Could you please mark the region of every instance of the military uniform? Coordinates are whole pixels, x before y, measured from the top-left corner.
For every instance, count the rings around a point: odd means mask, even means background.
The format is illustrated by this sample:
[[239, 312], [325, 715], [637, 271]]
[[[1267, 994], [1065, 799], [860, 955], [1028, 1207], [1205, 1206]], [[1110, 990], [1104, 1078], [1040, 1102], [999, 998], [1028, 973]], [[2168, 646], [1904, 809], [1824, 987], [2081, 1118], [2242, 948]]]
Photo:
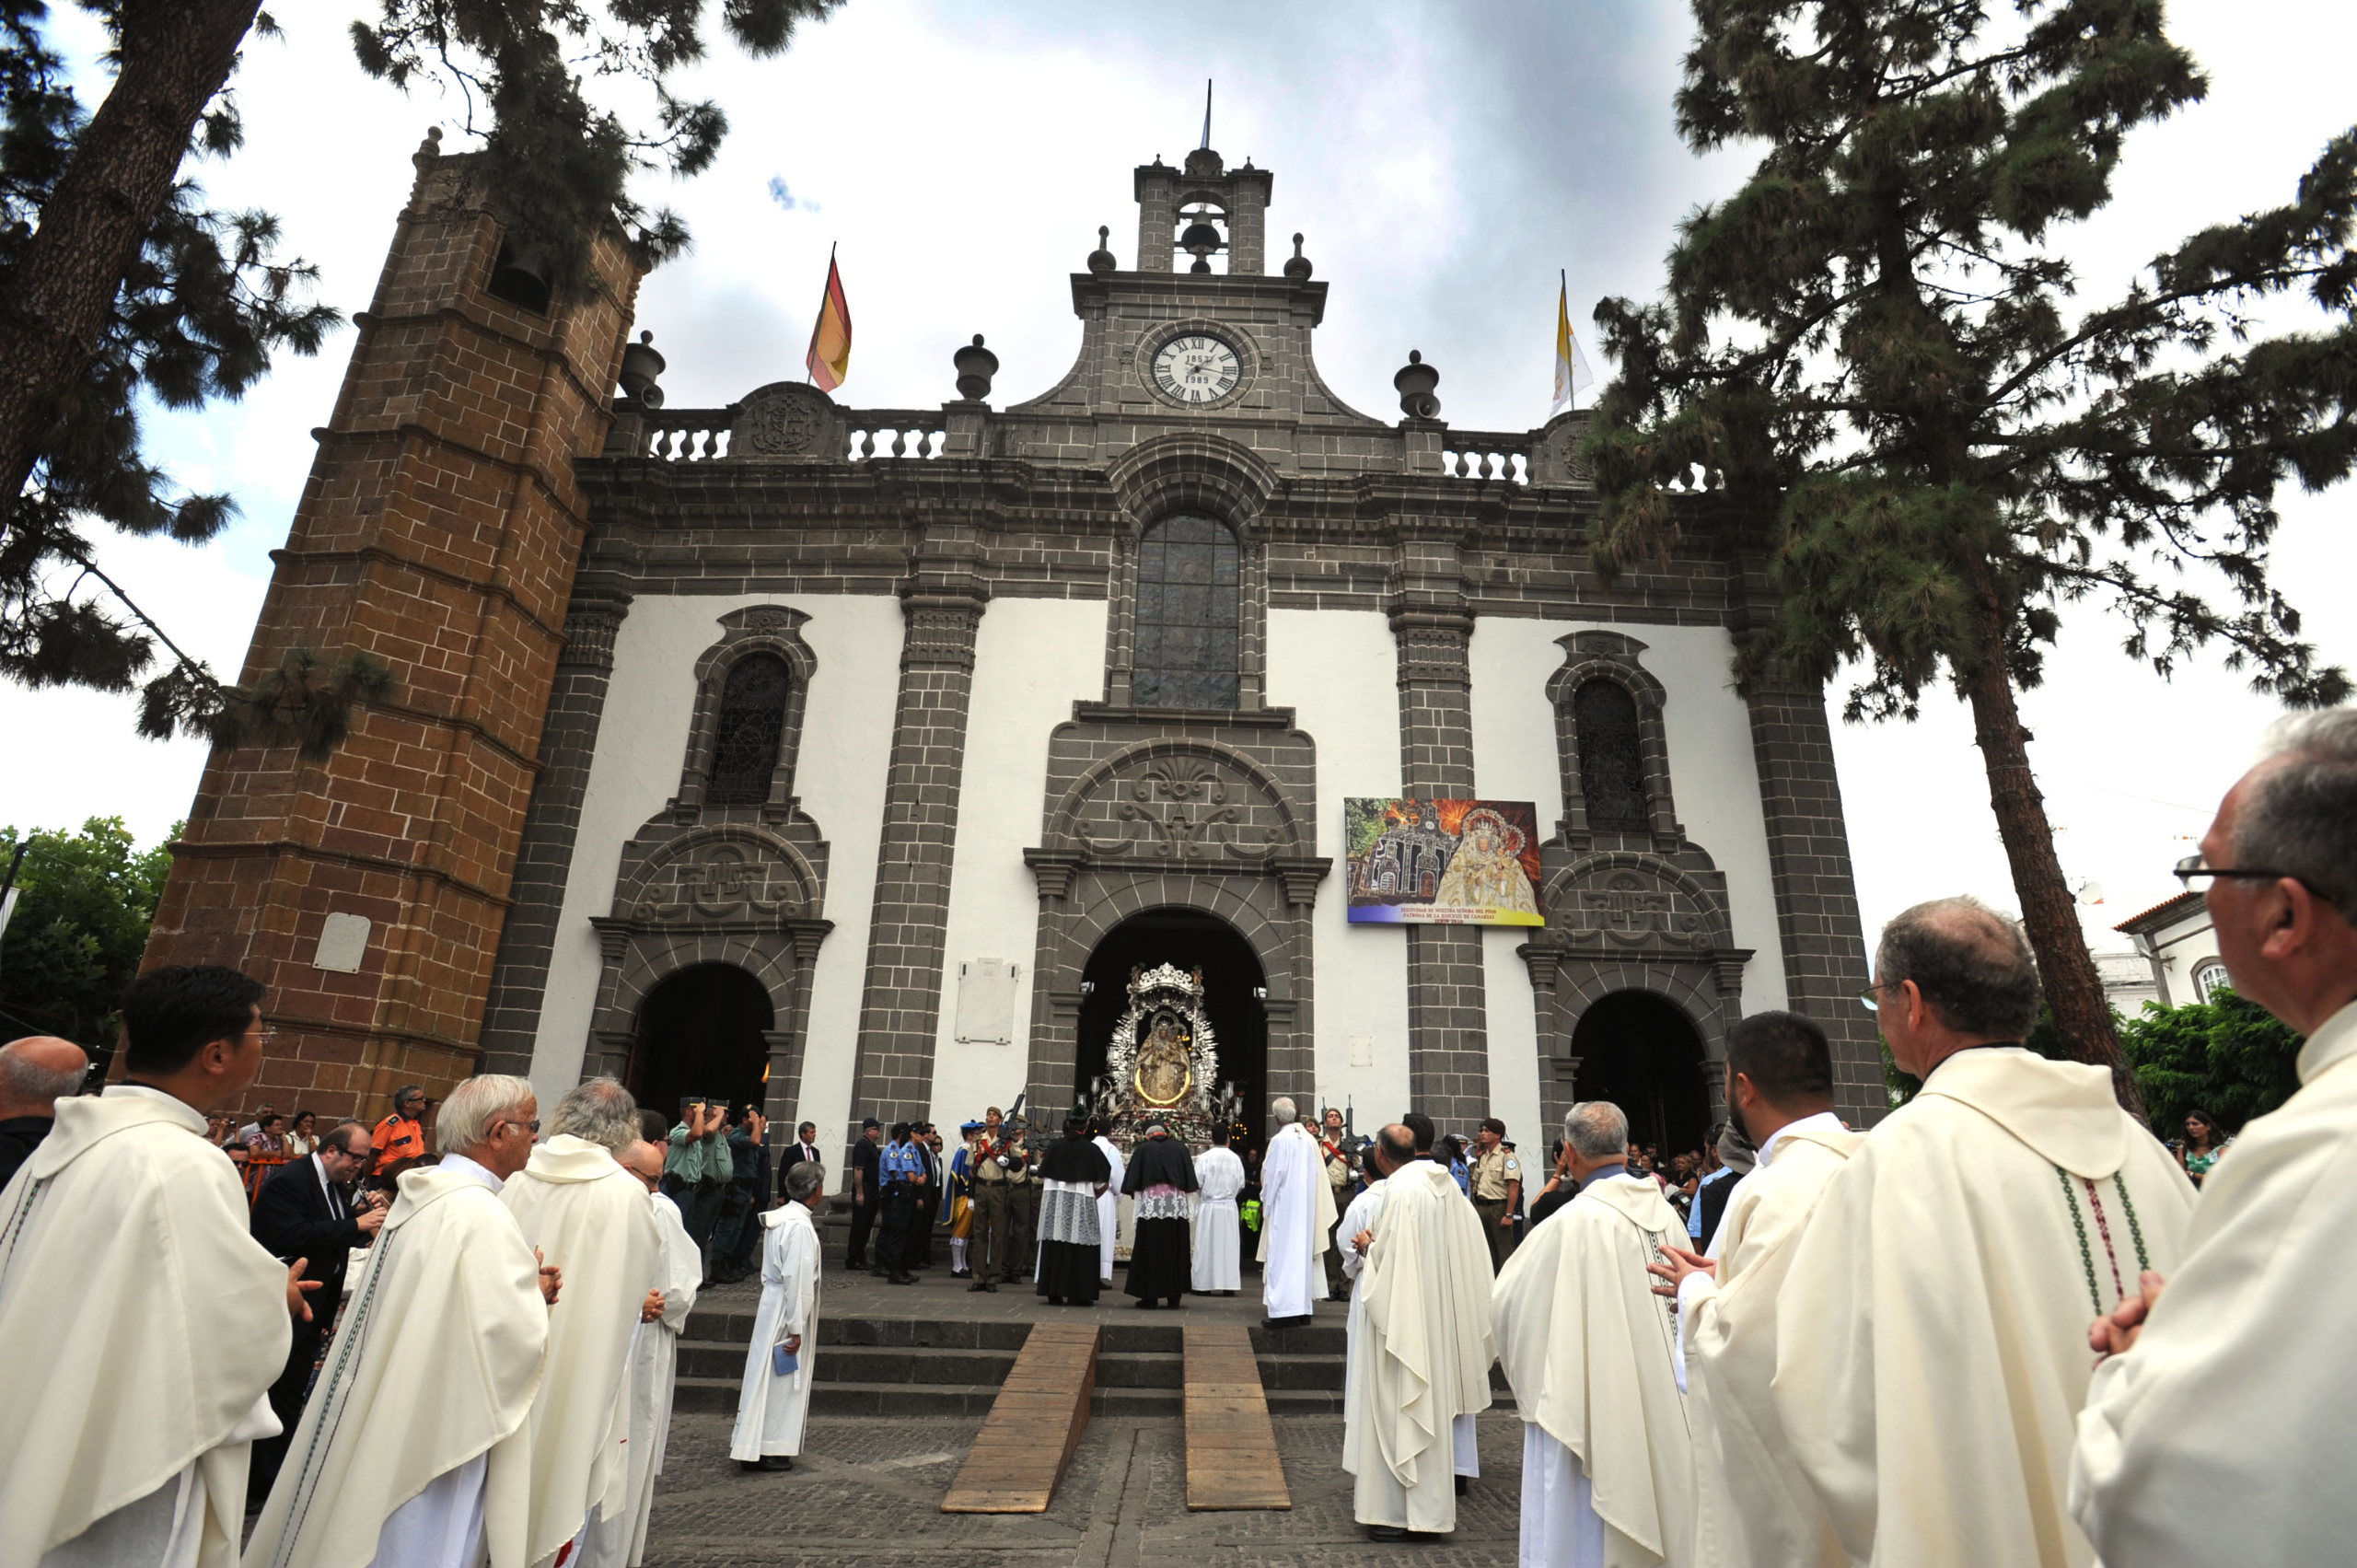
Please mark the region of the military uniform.
[[1321, 1133], [1320, 1151], [1326, 1179], [1332, 1192], [1337, 1221], [1329, 1236], [1329, 1244], [1322, 1257], [1330, 1298], [1347, 1300], [1353, 1288], [1341, 1271], [1345, 1239], [1340, 1236], [1340, 1215], [1350, 1206], [1345, 1192], [1351, 1179], [1350, 1165], [1340, 1145], [1339, 1137], [1330, 1144]]
[[1011, 1226], [1010, 1202], [1015, 1194], [1009, 1169], [1020, 1157], [1005, 1154], [1006, 1144], [1003, 1134], [995, 1143], [986, 1135], [978, 1143], [970, 1170], [972, 1215], [969, 1237], [969, 1262], [974, 1281], [972, 1290], [993, 1290], [1004, 1279], [1011, 1279]]
[[1489, 1243], [1494, 1272], [1501, 1269], [1515, 1249], [1516, 1237], [1512, 1226], [1503, 1223], [1511, 1212], [1510, 1186], [1521, 1182], [1522, 1175], [1516, 1156], [1502, 1143], [1474, 1159], [1470, 1167], [1471, 1195]]
[[1040, 1199], [1040, 1189], [1036, 1171], [1039, 1155], [1029, 1144], [1028, 1131], [1011, 1151], [1008, 1176], [1008, 1246], [1002, 1281], [1008, 1283], [1032, 1276], [1037, 1258], [1037, 1225]]

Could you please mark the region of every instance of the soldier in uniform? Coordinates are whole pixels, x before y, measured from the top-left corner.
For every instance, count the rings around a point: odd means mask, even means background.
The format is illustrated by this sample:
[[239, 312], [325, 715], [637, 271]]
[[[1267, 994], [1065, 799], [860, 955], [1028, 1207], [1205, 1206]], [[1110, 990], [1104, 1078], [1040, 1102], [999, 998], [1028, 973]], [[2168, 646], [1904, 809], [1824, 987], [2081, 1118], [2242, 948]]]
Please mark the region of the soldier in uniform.
[[1518, 1160], [1513, 1150], [1504, 1144], [1505, 1125], [1500, 1119], [1491, 1118], [1483, 1120], [1476, 1141], [1477, 1154], [1470, 1169], [1471, 1198], [1481, 1219], [1492, 1260], [1494, 1274], [1513, 1253], [1517, 1237], [1512, 1226], [1522, 1184]]
[[969, 1241], [969, 1260], [974, 1283], [968, 1287], [974, 1292], [994, 1292], [1003, 1278], [1011, 1280], [1011, 1200], [1015, 1195], [1013, 1174], [1019, 1157], [1011, 1154], [999, 1107], [988, 1108], [970, 1165], [972, 1215]]
[[1041, 1156], [1034, 1145], [1027, 1118], [1016, 1117], [1008, 1121], [1008, 1183], [1009, 1240], [1002, 1283], [1030, 1278], [1037, 1263], [1037, 1225], [1041, 1192], [1036, 1170]]
[[[1320, 1158], [1325, 1176], [1333, 1195], [1339, 1233], [1340, 1215], [1349, 1205], [1348, 1188], [1352, 1179], [1352, 1167], [1346, 1144], [1345, 1121], [1341, 1110], [1329, 1107], [1323, 1111], [1319, 1136]], [[1341, 1266], [1344, 1237], [1329, 1232], [1329, 1245], [1322, 1257], [1331, 1299], [1349, 1299], [1351, 1283], [1344, 1278]]]

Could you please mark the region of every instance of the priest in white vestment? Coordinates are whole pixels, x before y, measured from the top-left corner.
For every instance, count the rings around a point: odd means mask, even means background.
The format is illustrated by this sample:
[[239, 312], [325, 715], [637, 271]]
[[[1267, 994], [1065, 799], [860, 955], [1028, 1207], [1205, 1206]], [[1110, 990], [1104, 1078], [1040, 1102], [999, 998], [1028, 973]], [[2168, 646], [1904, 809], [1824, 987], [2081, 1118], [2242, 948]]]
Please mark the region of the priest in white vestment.
[[1653, 1179], [1628, 1175], [1626, 1116], [1608, 1101], [1576, 1104], [1564, 1121], [1570, 1172], [1582, 1184], [1573, 1198], [1529, 1233], [1495, 1279], [1496, 1341], [1524, 1426], [1520, 1562], [1527, 1568], [1685, 1568], [1695, 1562], [1694, 1441], [1687, 1401], [1677, 1382], [1672, 1304], [1654, 1295], [1648, 1270], [1687, 1234]]
[[1111, 1170], [1109, 1184], [1098, 1197], [1100, 1249], [1100, 1283], [1109, 1284], [1113, 1280], [1118, 1236], [1119, 1208], [1126, 1168], [1126, 1161], [1120, 1150], [1106, 1134], [1101, 1123], [1092, 1122], [1092, 1141], [1106, 1156]]
[[593, 1516], [619, 1511], [628, 1478], [618, 1436], [627, 1427], [625, 1404], [630, 1358], [646, 1295], [661, 1276], [662, 1239], [642, 1184], [615, 1156], [642, 1138], [635, 1101], [616, 1080], [600, 1076], [569, 1090], [550, 1121], [550, 1134], [500, 1196], [527, 1238], [563, 1276], [563, 1293], [550, 1317], [546, 1368], [528, 1419], [533, 1470], [528, 1562], [545, 1564], [575, 1539]]
[[1237, 1201], [1247, 1179], [1242, 1161], [1228, 1145], [1230, 1130], [1223, 1124], [1212, 1130], [1213, 1145], [1194, 1160], [1200, 1191], [1192, 1232], [1191, 1289], [1196, 1293], [1234, 1295], [1240, 1287], [1240, 1229]]
[[2268, 876], [2216, 877], [2206, 904], [2235, 990], [2307, 1038], [2295, 1061], [2301, 1086], [2279, 1110], [2249, 1121], [2199, 1190], [2182, 1261], [2097, 1327], [2096, 1342], [2115, 1353], [2098, 1369], [2078, 1427], [2071, 1506], [2104, 1561], [2117, 1568], [2213, 1568], [2227, 1562], [2323, 1563], [2347, 1561], [2357, 1549], [2357, 1491], [2323, 1469], [2357, 1448], [2357, 1406], [2344, 1368], [2357, 1329], [2357, 711], [2343, 709], [2285, 723], [2267, 757], [2230, 791], [2200, 848], [2207, 866], [2267, 868]]
[[[800, 1454], [815, 1367], [821, 1275], [819, 1243], [813, 1215], [826, 1202], [823, 1167], [806, 1163], [787, 1167], [784, 1203], [758, 1216], [765, 1228], [761, 1292], [728, 1453], [746, 1470], [792, 1470], [792, 1457]], [[794, 1364], [789, 1370], [778, 1371], [776, 1353], [780, 1346]]]
[[533, 1471], [526, 1417], [540, 1378], [557, 1271], [541, 1265], [497, 1193], [529, 1159], [539, 1109], [528, 1080], [483, 1074], [459, 1083], [441, 1107], [435, 1127], [440, 1164], [410, 1167], [358, 1278], [348, 1286], [346, 1310], [242, 1562], [251, 1568], [525, 1568]]
[[[1341, 1271], [1350, 1288], [1346, 1323], [1345, 1423], [1347, 1431], [1352, 1411], [1363, 1395], [1359, 1381], [1348, 1375], [1353, 1361], [1351, 1353], [1364, 1318], [1364, 1299], [1357, 1286], [1364, 1274], [1366, 1249], [1372, 1242], [1374, 1226], [1381, 1212], [1387, 1173], [1415, 1158], [1411, 1144], [1385, 1153], [1379, 1132], [1362, 1156], [1376, 1179], [1366, 1183], [1346, 1209], [1335, 1233], [1341, 1250]], [[1480, 1477], [1476, 1420], [1472, 1414], [1460, 1414], [1452, 1427], [1455, 1469], [1460, 1496], [1466, 1489], [1463, 1482]]]
[[2065, 1505], [2072, 1437], [2092, 1371], [2087, 1322], [2133, 1292], [2141, 1269], [2173, 1269], [2180, 1257], [2194, 1189], [2165, 1147], [2117, 1105], [2109, 1074], [2098, 1067], [2043, 1059], [2017, 1044], [2037, 1020], [2038, 980], [2028, 943], [2018, 924], [1971, 900], [1955, 898], [1906, 910], [1885, 928], [1876, 960], [1878, 1019], [1899, 1068], [1923, 1080], [1921, 1093], [1883, 1120], [1829, 1183], [1802, 1237], [1779, 1300], [1773, 1401], [1795, 1458], [1854, 1562], [2087, 1568], [2094, 1552]]
[[1314, 1302], [1329, 1298], [1322, 1258], [1338, 1218], [1317, 1137], [1300, 1122], [1295, 1101], [1282, 1097], [1272, 1102], [1272, 1120], [1278, 1126], [1263, 1158], [1261, 1180], [1262, 1222], [1258, 1259], [1264, 1264], [1264, 1313], [1271, 1326], [1302, 1325], [1311, 1321]]
[[1366, 1218], [1364, 1251], [1353, 1245], [1362, 1232], [1345, 1232], [1346, 1271], [1353, 1279], [1348, 1344], [1344, 1468], [1354, 1476], [1353, 1516], [1380, 1540], [1455, 1529], [1460, 1439], [1470, 1439], [1473, 1417], [1492, 1402], [1488, 1370], [1495, 1358], [1489, 1283], [1480, 1274], [1490, 1257], [1482, 1223], [1444, 1166], [1412, 1158], [1413, 1138], [1407, 1126], [1382, 1128], [1373, 1150], [1385, 1175], [1375, 1203], [1353, 1206]]
[[232, 1165], [206, 1138], [206, 1111], [237, 1103], [261, 1065], [261, 985], [236, 971], [209, 966], [155, 970], [134, 983], [122, 1002], [129, 1079], [98, 1096], [58, 1098], [52, 1130], [0, 1192], [0, 1563], [66, 1568], [227, 1568], [237, 1561], [251, 1442], [281, 1430], [265, 1397], [289, 1353], [291, 1310], [305, 1311], [289, 1271], [248, 1235], [249, 1207]]
[[1829, 1040], [1816, 1022], [1791, 1013], [1771, 1011], [1742, 1019], [1727, 1034], [1726, 1081], [1728, 1113], [1757, 1150], [1756, 1169], [1742, 1178], [1724, 1209], [1713, 1237], [1715, 1262], [1674, 1245], [1669, 1262], [1653, 1266], [1678, 1301], [1689, 1402], [1697, 1435], [1698, 1559], [1731, 1568], [1844, 1568], [1848, 1561], [1817, 1497], [1795, 1464], [1770, 1393], [1776, 1369], [1776, 1307], [1796, 1245], [1827, 1184], [1862, 1141], [1833, 1114], [1833, 1072]]
[[662, 1471], [675, 1387], [677, 1345], [700, 1291], [701, 1256], [672, 1198], [659, 1191], [667, 1152], [663, 1144], [641, 1140], [621, 1152], [619, 1162], [646, 1188], [663, 1247], [658, 1283], [650, 1290], [631, 1356], [621, 1459], [627, 1470], [618, 1504], [593, 1519], [577, 1560], [582, 1568], [636, 1568], [644, 1558], [656, 1479]]

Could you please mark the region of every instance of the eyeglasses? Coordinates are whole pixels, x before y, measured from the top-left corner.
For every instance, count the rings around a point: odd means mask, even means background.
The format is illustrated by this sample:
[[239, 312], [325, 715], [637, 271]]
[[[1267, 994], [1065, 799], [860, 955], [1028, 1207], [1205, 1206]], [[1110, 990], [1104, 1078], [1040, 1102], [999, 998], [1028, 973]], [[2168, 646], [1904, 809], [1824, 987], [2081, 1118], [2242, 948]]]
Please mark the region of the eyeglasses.
[[2218, 868], [2207, 866], [2204, 854], [2198, 853], [2177, 862], [2172, 873], [2189, 891], [2193, 878], [2200, 877], [2261, 880], [2291, 880], [2296, 882], [2312, 895], [2328, 903], [2338, 903], [2334, 899], [2296, 873], [2262, 867]]
[[1859, 998], [1869, 1011], [1879, 1012], [1879, 993], [1885, 987], [1884, 982], [1875, 981], [1864, 992], [1860, 993]]

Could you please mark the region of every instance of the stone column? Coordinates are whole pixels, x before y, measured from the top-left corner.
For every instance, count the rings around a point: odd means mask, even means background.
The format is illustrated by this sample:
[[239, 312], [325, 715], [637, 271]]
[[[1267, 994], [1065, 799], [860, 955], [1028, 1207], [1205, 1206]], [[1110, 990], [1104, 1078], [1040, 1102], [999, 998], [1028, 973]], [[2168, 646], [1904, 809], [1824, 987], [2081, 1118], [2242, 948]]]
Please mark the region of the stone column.
[[974, 570], [979, 548], [970, 526], [928, 526], [911, 578], [902, 591], [905, 631], [857, 1045], [849, 1137], [856, 1137], [859, 1120], [872, 1114], [888, 1124], [921, 1116], [930, 1102], [948, 901], [976, 637], [987, 593]]
[[[1397, 645], [1403, 794], [1416, 798], [1463, 798], [1476, 792], [1469, 710], [1469, 643], [1474, 622], [1464, 596], [1456, 539], [1410, 535], [1400, 540], [1390, 621]], [[1464, 1131], [1490, 1113], [1482, 934], [1480, 927], [1409, 924], [1405, 929], [1408, 956], [1411, 1096], [1414, 1106], [1446, 1129]]]
[[540, 765], [517, 853], [511, 904], [494, 962], [482, 1037], [484, 1072], [527, 1075], [530, 1071], [543, 993], [567, 886], [582, 806], [610, 679], [615, 639], [632, 599], [616, 587], [578, 583], [564, 622], [565, 645], [558, 656], [553, 688], [541, 737]]
[[799, 1098], [807, 1054], [807, 1024], [814, 968], [822, 942], [833, 926], [826, 920], [794, 919], [786, 922], [794, 950], [794, 970], [785, 1028], [768, 1033], [770, 1070], [763, 1114], [773, 1123], [793, 1121], [798, 1117]]

